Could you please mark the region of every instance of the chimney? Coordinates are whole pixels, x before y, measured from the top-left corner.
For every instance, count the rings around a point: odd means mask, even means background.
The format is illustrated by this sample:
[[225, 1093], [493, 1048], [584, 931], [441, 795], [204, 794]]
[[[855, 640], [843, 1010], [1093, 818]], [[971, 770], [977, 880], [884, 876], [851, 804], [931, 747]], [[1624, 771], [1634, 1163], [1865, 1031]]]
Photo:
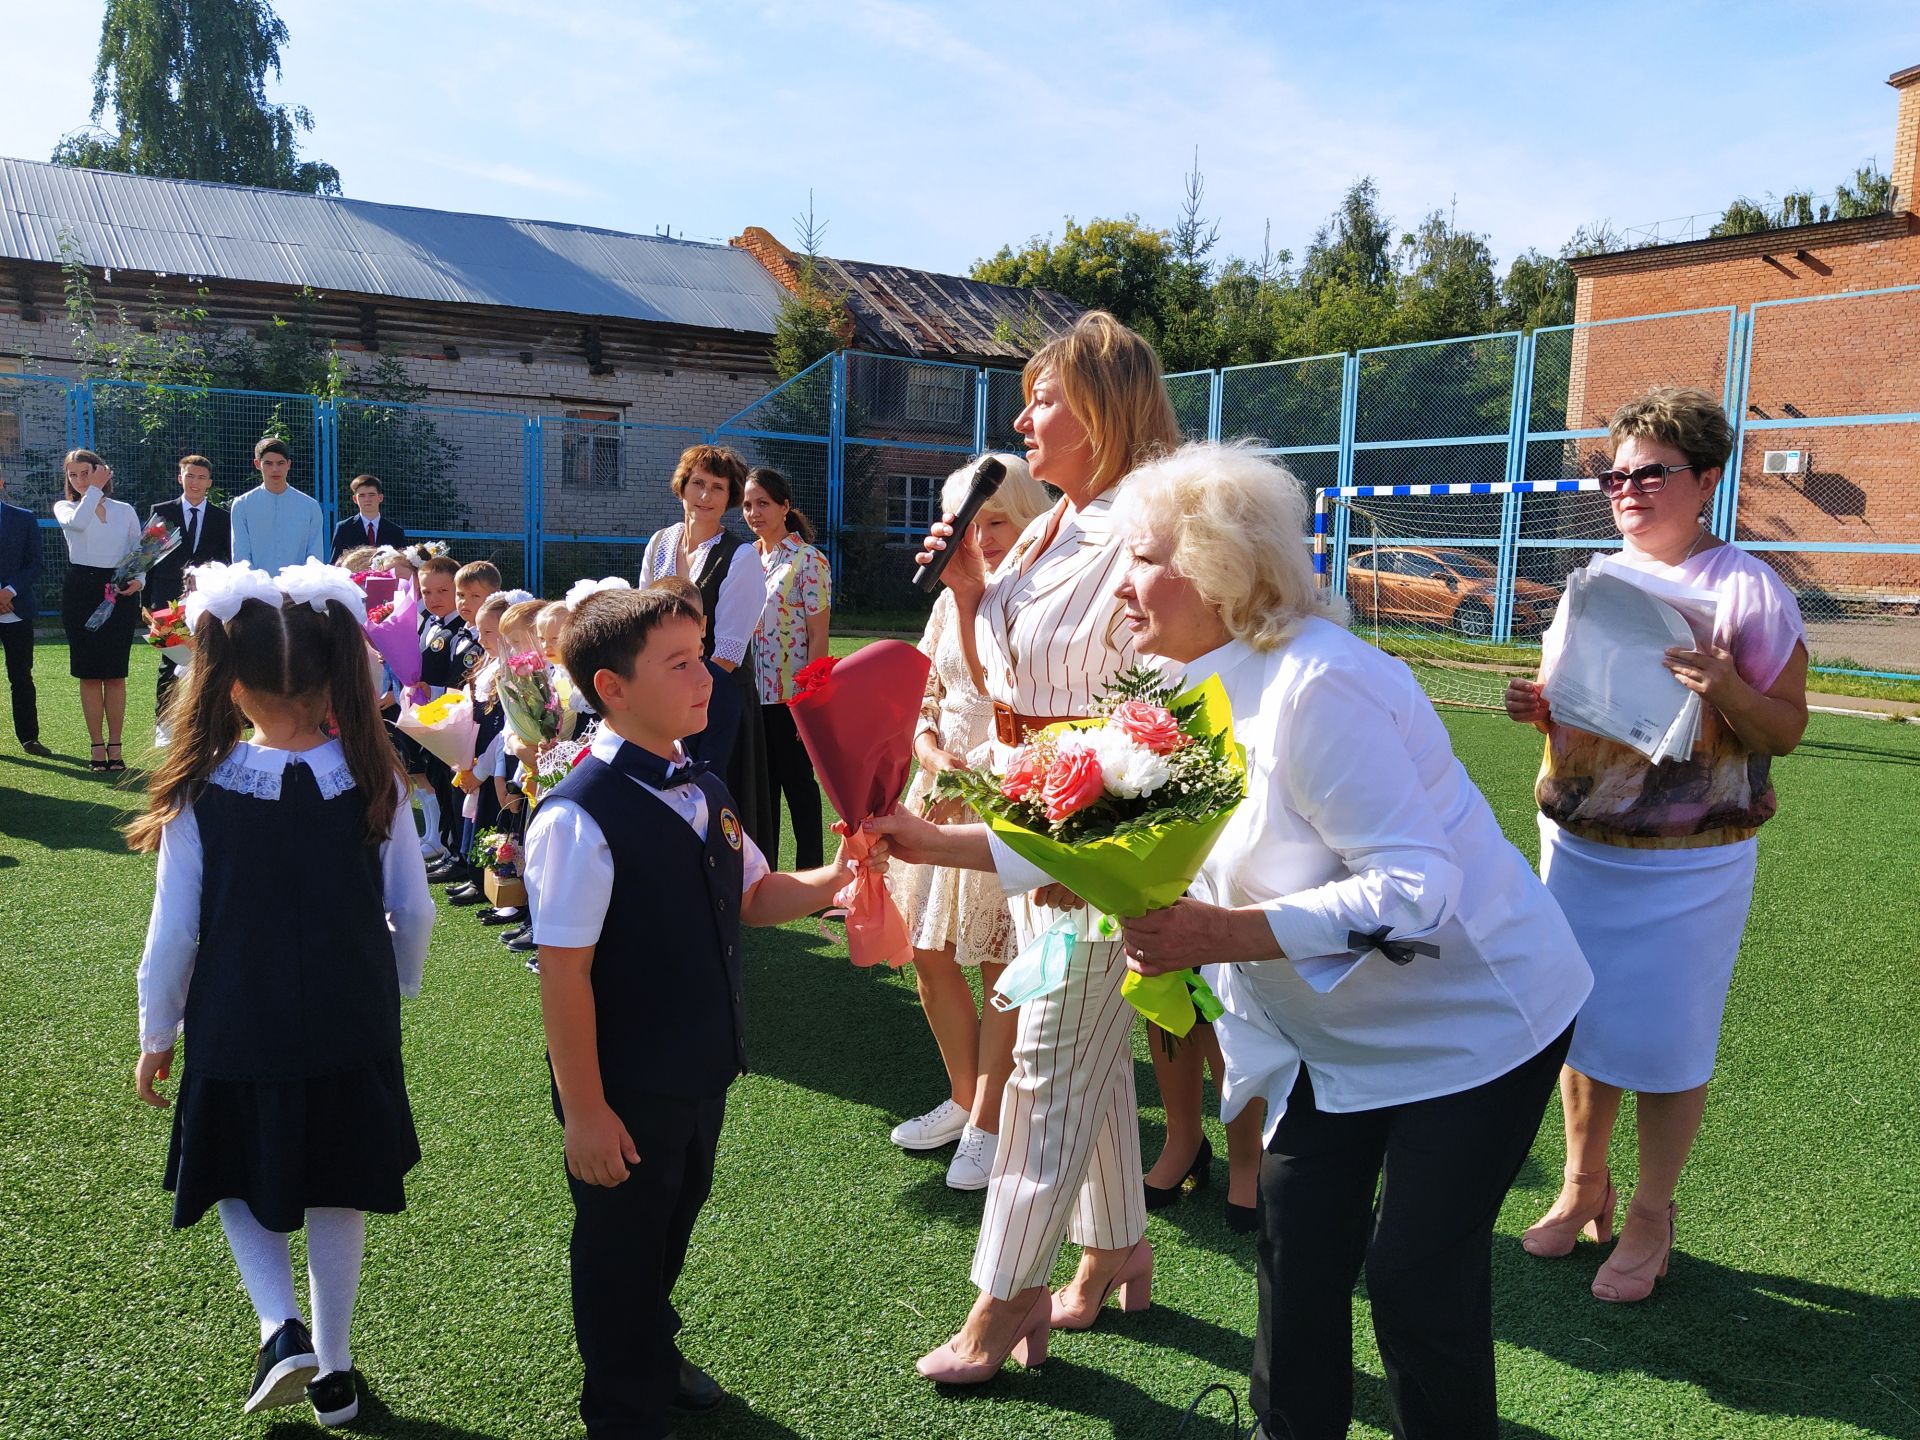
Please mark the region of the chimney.
[[1889, 174], [1893, 187], [1892, 206], [1893, 211], [1920, 211], [1920, 64], [1906, 68], [1890, 76], [1887, 83], [1899, 92], [1893, 163]]
[[[769, 232], [761, 227], [749, 226], [742, 234], [731, 239], [728, 245], [746, 250], [789, 292], [797, 292], [799, 285], [799, 271], [793, 254]], [[1920, 67], [1915, 67], [1914, 76], [1920, 79]], [[1903, 95], [1903, 116], [1905, 112], [1906, 99]]]

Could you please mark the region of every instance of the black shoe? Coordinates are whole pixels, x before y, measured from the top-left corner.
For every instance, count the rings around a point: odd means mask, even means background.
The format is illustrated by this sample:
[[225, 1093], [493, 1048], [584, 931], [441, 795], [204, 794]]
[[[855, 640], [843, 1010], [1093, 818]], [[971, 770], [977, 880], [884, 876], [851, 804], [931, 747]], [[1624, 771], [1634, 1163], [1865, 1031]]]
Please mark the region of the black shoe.
[[523, 935], [516, 938], [504, 941], [506, 948], [516, 953], [527, 954], [537, 953], [538, 946], [529, 935]]
[[318, 1375], [319, 1364], [309, 1332], [299, 1319], [289, 1319], [259, 1348], [252, 1386], [243, 1407], [244, 1414], [298, 1403], [307, 1384]]
[[444, 860], [428, 866], [426, 871], [427, 877], [431, 883], [441, 883], [459, 874], [459, 868], [454, 861]]
[[1192, 1181], [1192, 1190], [1197, 1191], [1208, 1186], [1213, 1156], [1210, 1140], [1204, 1137], [1193, 1162], [1185, 1176], [1174, 1186], [1165, 1188], [1144, 1184], [1145, 1208], [1149, 1210], [1162, 1209], [1174, 1203], [1183, 1196], [1188, 1181]]
[[702, 1413], [717, 1408], [727, 1397], [727, 1392], [700, 1368], [683, 1357], [679, 1363], [679, 1374], [677, 1391], [671, 1403], [675, 1410], [690, 1413]]
[[1225, 1217], [1227, 1226], [1230, 1231], [1237, 1234], [1253, 1234], [1259, 1229], [1259, 1212], [1257, 1206], [1242, 1206], [1229, 1201], [1225, 1207]]
[[36, 739], [23, 742], [22, 749], [27, 754], [42, 758], [52, 758], [53, 752], [42, 742]]
[[480, 923], [487, 926], [516, 925], [527, 920], [527, 911], [523, 906], [522, 907], [496, 908], [483, 912], [479, 916]]
[[510, 930], [502, 931], [497, 938], [504, 944], [509, 944], [514, 941], [526, 938], [530, 932], [530, 920], [516, 926]]
[[333, 1372], [316, 1379], [306, 1387], [306, 1395], [314, 1410], [316, 1422], [329, 1428], [349, 1425], [359, 1414], [359, 1387], [357, 1369], [341, 1372]]
[[456, 862], [444, 868], [440, 874], [434, 878], [434, 882], [451, 886], [475, 884], [479, 878], [477, 872], [463, 862]]
[[486, 898], [484, 892], [477, 886], [469, 882], [449, 889], [444, 894], [450, 904], [457, 906], [470, 906], [485, 903]]

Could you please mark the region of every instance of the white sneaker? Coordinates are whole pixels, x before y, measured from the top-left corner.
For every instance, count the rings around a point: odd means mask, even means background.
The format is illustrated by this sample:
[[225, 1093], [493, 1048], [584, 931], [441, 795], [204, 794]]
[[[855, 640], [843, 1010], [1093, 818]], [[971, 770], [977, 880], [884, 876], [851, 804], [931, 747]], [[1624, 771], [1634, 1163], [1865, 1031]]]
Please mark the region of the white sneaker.
[[960, 1191], [977, 1191], [987, 1187], [997, 1149], [998, 1134], [977, 1129], [969, 1124], [965, 1127], [946, 1175], [947, 1187]]
[[968, 1112], [949, 1098], [931, 1111], [897, 1125], [890, 1133], [891, 1141], [905, 1150], [916, 1151], [936, 1149], [958, 1139], [967, 1127]]

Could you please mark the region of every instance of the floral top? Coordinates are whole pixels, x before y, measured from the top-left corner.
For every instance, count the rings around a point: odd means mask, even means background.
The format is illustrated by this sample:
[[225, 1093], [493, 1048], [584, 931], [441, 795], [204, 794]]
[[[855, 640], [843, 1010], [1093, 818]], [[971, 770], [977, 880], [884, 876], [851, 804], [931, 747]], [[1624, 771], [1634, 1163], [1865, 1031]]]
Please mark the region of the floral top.
[[816, 657], [809, 653], [806, 619], [829, 611], [831, 599], [831, 572], [824, 554], [791, 533], [770, 553], [756, 552], [766, 576], [768, 603], [754, 642], [754, 663], [760, 703], [781, 704], [793, 698], [795, 673]]
[[[1742, 842], [1775, 813], [1777, 802], [1770, 776], [1771, 756], [1750, 751], [1711, 704], [1703, 706], [1700, 736], [1691, 757], [1654, 764], [1626, 745], [1552, 722], [1535, 791], [1540, 810], [1548, 819], [1586, 840], [1630, 848], [1684, 848]], [[1768, 566], [1735, 545], [1721, 545], [1670, 566], [1622, 550], [1614, 558], [1657, 577], [1720, 592], [1721, 602], [1714, 642], [1731, 653], [1740, 676], [1763, 694], [1776, 683], [1797, 646], [1804, 643], [1804, 627], [1795, 597]], [[1567, 625], [1564, 603], [1543, 638], [1543, 674], [1549, 672], [1560, 650]]]

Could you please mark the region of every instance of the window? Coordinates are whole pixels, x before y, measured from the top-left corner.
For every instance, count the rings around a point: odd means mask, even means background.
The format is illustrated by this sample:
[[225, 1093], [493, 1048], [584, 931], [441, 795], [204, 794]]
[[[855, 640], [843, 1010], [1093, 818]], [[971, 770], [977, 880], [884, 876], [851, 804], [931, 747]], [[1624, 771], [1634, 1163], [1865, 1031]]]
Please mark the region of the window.
[[887, 477], [887, 528], [900, 538], [917, 539], [925, 535], [931, 525], [940, 519], [940, 493], [945, 477], [896, 474]]
[[1439, 563], [1430, 556], [1411, 551], [1398, 552], [1399, 568], [1401, 573], [1420, 578], [1433, 578], [1439, 575], [1442, 569]]
[[621, 433], [616, 423], [622, 418], [617, 410], [573, 409], [565, 412], [561, 449], [562, 485], [569, 488], [618, 489], [622, 486]]
[[948, 428], [958, 428], [966, 423], [967, 411], [974, 386], [974, 373], [967, 369], [945, 366], [915, 365], [907, 372], [904, 417], [907, 421]]

